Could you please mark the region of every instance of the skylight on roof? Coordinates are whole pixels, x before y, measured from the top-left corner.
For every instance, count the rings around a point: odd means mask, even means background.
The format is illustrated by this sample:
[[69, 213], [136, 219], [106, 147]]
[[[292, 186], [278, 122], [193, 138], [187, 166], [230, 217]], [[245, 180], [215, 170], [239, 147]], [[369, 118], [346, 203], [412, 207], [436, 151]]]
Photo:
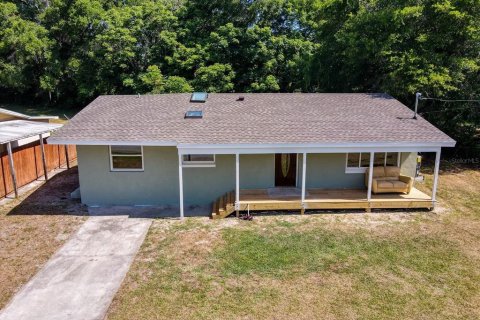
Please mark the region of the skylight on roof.
[[185, 114], [185, 118], [202, 118], [203, 116], [203, 111], [199, 110], [190, 110], [192, 111], [187, 111]]
[[208, 93], [204, 92], [194, 92], [191, 97], [190, 102], [205, 102], [208, 96]]

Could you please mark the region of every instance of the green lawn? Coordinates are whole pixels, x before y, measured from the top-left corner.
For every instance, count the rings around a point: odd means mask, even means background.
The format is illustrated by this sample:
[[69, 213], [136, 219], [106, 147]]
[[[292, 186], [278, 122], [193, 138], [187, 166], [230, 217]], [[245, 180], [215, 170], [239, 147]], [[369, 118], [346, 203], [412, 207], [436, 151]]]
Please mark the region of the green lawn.
[[[351, 319], [480, 319], [480, 226], [479, 171], [452, 168], [441, 176], [439, 194], [441, 205], [437, 212], [398, 212], [362, 214], [319, 214], [270, 216], [258, 217], [251, 223], [233, 218], [217, 221], [199, 218], [155, 221], [122, 287], [109, 310], [108, 319]], [[429, 175], [425, 188], [431, 184]]]
[[0, 102], [0, 108], [2, 108], [32, 116], [57, 116], [62, 119], [66, 119], [65, 116], [71, 118], [81, 110], [78, 108], [67, 108], [53, 107], [49, 105], [28, 104], [18, 103], [4, 103]]

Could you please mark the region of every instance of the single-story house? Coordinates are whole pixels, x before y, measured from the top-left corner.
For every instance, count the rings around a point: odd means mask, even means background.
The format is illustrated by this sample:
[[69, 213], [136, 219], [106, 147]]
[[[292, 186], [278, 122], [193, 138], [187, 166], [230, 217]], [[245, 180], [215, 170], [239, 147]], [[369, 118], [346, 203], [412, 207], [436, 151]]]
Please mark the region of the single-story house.
[[[180, 217], [192, 206], [207, 206], [213, 204], [212, 217], [222, 217], [240, 210], [279, 210], [298, 209], [303, 213], [305, 209], [355, 209], [420, 207], [431, 208], [435, 205], [435, 196], [441, 147], [454, 147], [455, 141], [401, 103], [387, 94], [347, 93], [343, 94], [305, 93], [196, 93], [192, 94], [116, 95], [99, 96], [50, 138], [51, 143], [77, 145], [81, 200], [89, 206], [136, 205], [177, 207]], [[417, 152], [436, 152], [436, 162], [432, 195], [428, 195], [415, 189], [412, 178], [415, 174]]]

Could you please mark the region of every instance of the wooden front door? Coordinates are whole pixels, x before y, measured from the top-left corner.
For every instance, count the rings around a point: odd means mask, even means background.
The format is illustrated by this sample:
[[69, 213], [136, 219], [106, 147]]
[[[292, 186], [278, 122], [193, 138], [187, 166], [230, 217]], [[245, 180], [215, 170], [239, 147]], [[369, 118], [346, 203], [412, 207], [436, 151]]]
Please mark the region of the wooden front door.
[[296, 178], [297, 158], [297, 154], [275, 154], [275, 186], [287, 186], [292, 187], [296, 186]]

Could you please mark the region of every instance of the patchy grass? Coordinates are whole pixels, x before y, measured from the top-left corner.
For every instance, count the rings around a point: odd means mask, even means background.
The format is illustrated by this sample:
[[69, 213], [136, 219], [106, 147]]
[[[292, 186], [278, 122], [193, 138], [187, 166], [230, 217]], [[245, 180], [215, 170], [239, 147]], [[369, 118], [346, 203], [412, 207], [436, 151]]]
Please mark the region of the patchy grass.
[[82, 223], [85, 217], [68, 215], [68, 213], [83, 215], [84, 210], [77, 200], [66, 199], [69, 193], [78, 186], [78, 180], [76, 168], [60, 173], [53, 177], [46, 183], [14, 200], [4, 203], [0, 208], [0, 308], [4, 307], [19, 288], [29, 280], [61, 246]]
[[396, 238], [372, 237], [363, 231], [348, 233], [341, 231], [332, 231], [323, 228], [318, 230], [302, 232], [291, 231], [266, 234], [253, 230], [229, 230], [224, 232], [226, 245], [217, 251], [216, 256], [219, 262], [218, 268], [223, 271], [223, 275], [247, 275], [256, 274], [275, 277], [295, 277], [314, 272], [324, 272], [334, 269], [353, 274], [365, 268], [381, 267], [392, 270], [404, 268], [409, 268], [414, 271], [428, 276], [447, 271], [451, 263], [458, 259], [461, 255], [455, 247], [433, 237], [415, 236], [408, 238]]
[[[232, 218], [221, 221], [193, 218], [184, 221], [162, 220], [155, 221], [128, 275], [109, 310], [108, 319], [336, 319], [480, 319], [480, 250], [480, 199], [479, 191], [480, 172], [473, 170], [451, 170], [442, 172], [438, 193], [442, 207], [436, 212], [406, 212], [359, 214], [322, 214], [273, 216], [257, 217], [252, 223]], [[427, 176], [424, 188], [431, 184], [431, 176]]]
[[57, 116], [62, 119], [65, 119], [65, 115], [66, 117], [71, 118], [82, 109], [80, 108], [70, 108], [54, 106], [46, 104], [36, 104], [18, 103], [4, 102], [0, 102], [0, 108], [2, 108], [21, 113], [32, 116]]

